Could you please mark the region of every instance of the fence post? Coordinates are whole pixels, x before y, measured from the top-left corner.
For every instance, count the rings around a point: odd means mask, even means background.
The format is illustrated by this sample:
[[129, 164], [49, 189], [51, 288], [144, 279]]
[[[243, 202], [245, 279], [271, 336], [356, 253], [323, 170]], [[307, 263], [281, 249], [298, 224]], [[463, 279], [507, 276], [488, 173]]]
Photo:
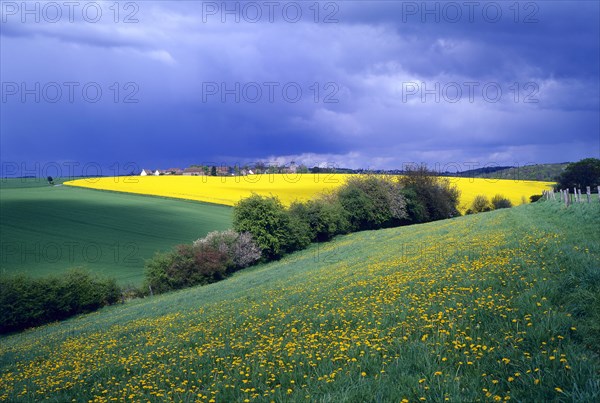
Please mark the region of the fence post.
[[600, 186], [597, 187], [598, 193], [598, 197], [600, 202]]
[[587, 203], [589, 204], [591, 201], [591, 190], [590, 186], [588, 186], [586, 187]]
[[[577, 201], [577, 189], [572, 195], [569, 191], [569, 189], [567, 189], [567, 192], [569, 192], [569, 206], [573, 204]], [[575, 189], [574, 187], [573, 189]]]
[[582, 194], [581, 189], [578, 189], [578, 198], [580, 200], [578, 200], [580, 204], [582, 201]]

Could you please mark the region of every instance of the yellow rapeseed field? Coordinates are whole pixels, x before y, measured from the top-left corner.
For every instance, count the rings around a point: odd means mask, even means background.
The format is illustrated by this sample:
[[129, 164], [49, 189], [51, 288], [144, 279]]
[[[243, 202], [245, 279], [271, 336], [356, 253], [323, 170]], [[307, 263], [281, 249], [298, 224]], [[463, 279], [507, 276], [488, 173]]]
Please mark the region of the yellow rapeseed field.
[[[151, 176], [88, 178], [68, 182], [64, 184], [87, 188], [186, 199], [226, 205], [233, 205], [253, 192], [263, 195], [276, 195], [286, 206], [296, 200], [307, 200], [318, 194], [335, 188], [343, 184], [350, 175], [342, 174], [266, 174], [262, 175], [223, 177], [199, 176]], [[483, 194], [491, 198], [496, 194], [501, 194], [511, 200], [514, 205], [522, 204], [524, 200], [528, 201], [530, 195], [541, 193], [553, 185], [549, 182], [504, 180], [477, 178], [461, 178], [449, 177], [450, 182], [458, 186], [461, 192], [460, 210], [464, 211], [476, 195]]]

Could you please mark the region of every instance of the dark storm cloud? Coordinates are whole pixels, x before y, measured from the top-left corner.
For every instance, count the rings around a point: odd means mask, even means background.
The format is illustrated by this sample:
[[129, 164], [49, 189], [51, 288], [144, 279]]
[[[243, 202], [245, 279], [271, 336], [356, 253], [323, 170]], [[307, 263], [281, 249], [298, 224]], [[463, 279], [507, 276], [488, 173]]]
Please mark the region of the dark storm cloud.
[[[302, 17], [293, 23], [295, 9], [281, 2], [271, 21], [262, 1], [262, 17], [254, 24], [252, 14], [240, 15], [248, 3], [228, 2], [224, 14], [221, 2], [137, 2], [136, 23], [124, 23], [124, 8], [115, 23], [109, 3], [100, 3], [104, 18], [92, 24], [80, 16], [72, 21], [22, 23], [19, 14], [3, 15], [0, 42], [2, 93], [1, 152], [3, 160], [34, 161], [71, 160], [103, 163], [135, 161], [144, 166], [178, 166], [205, 161], [233, 163], [263, 159], [371, 167], [396, 167], [407, 161], [441, 162], [472, 161], [507, 163], [573, 160], [600, 153], [598, 116], [599, 24], [597, 2], [526, 2], [511, 10], [511, 2], [480, 2], [471, 16], [460, 2], [462, 15], [458, 20], [446, 2], [429, 2], [423, 11], [421, 2], [321, 2], [317, 16], [312, 3], [301, 3]], [[92, 103], [82, 89], [102, 89], [102, 98]], [[51, 102], [54, 88], [47, 83], [57, 83], [63, 93], [56, 103]], [[72, 103], [65, 82], [77, 82]], [[492, 22], [494, 7], [501, 9], [501, 18]], [[33, 92], [39, 83], [38, 94], [23, 95], [22, 89]]]

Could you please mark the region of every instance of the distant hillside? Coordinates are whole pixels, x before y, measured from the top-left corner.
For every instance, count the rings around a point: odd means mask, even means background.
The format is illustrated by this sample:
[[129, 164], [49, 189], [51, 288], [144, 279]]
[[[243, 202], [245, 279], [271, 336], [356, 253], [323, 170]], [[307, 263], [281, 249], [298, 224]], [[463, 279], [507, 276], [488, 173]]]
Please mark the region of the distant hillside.
[[556, 177], [564, 170], [569, 163], [564, 163], [542, 164], [530, 165], [519, 167], [494, 167], [480, 168], [461, 172], [457, 174], [451, 174], [453, 176], [499, 179], [522, 180], [545, 181], [552, 182], [556, 181]]

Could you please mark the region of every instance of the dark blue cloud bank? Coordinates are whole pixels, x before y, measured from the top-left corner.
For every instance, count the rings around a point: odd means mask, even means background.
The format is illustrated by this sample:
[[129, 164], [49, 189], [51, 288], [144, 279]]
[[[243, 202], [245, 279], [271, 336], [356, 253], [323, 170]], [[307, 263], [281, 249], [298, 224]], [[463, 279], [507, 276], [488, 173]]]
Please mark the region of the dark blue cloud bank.
[[143, 167], [169, 167], [200, 163], [232, 164], [258, 161], [297, 162], [358, 168], [396, 168], [407, 162], [424, 162], [434, 165], [461, 164], [465, 167], [567, 161], [600, 154], [599, 99], [599, 3], [594, 1], [476, 2], [331, 1], [327, 2], [207, 2], [194, 1], [79, 2], [66, 7], [63, 2], [2, 2], [0, 45], [2, 94], [0, 118], [2, 171], [32, 170], [47, 163], [86, 166], [117, 167], [120, 171], [129, 161]]

